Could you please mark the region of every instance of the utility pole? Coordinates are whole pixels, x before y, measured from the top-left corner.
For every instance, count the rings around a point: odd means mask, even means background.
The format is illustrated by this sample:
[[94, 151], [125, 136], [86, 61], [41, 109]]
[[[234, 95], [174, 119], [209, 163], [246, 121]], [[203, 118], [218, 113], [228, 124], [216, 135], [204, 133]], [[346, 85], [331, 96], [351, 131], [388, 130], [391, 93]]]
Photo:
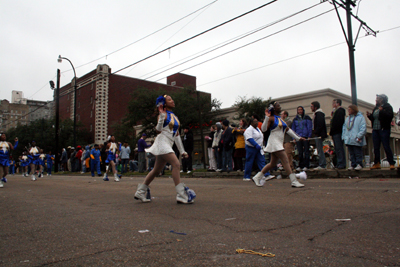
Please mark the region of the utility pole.
[[55, 168], [55, 172], [58, 172], [58, 165], [60, 161], [60, 158], [58, 154], [59, 136], [59, 100], [60, 80], [60, 69], [57, 69], [57, 85], [55, 94], [56, 106], [55, 126]]
[[[332, 3], [334, 6], [347, 42], [349, 54], [349, 58], [350, 76], [351, 86], [352, 104], [357, 105], [357, 92], [356, 85], [355, 62], [354, 54], [355, 48], [355, 44], [358, 38], [361, 28], [362, 28], [366, 31], [366, 35], [372, 35], [376, 37], [376, 32], [371, 29], [367, 24], [356, 16], [351, 13], [351, 8], [356, 6], [355, 0], [339, 0], [340, 4], [337, 0], [332, 0]], [[339, 6], [346, 10], [347, 26], [347, 36], [344, 29], [343, 24], [340, 17], [337, 6]], [[353, 42], [352, 26], [351, 21], [352, 17], [358, 20], [360, 24], [354, 43]]]

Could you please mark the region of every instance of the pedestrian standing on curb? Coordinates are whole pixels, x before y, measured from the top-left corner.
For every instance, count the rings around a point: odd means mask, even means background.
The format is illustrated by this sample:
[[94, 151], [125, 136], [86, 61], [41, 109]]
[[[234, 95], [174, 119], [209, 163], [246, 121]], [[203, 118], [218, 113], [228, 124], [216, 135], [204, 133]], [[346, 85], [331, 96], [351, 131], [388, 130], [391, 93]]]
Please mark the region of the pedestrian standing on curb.
[[388, 102], [388, 98], [385, 94], [381, 94], [376, 96], [376, 105], [372, 113], [368, 112], [366, 113], [372, 124], [373, 131], [372, 132], [372, 136], [374, 148], [374, 164], [371, 168], [371, 170], [376, 169], [381, 169], [380, 160], [380, 147], [382, 143], [384, 150], [386, 154], [387, 161], [389, 162], [391, 171], [395, 169], [395, 162], [393, 157], [393, 153], [391, 149], [389, 144], [391, 131], [391, 125], [394, 115], [392, 106]]
[[343, 141], [342, 137], [342, 133], [344, 125], [346, 113], [345, 109], [341, 107], [342, 103], [342, 99], [334, 99], [332, 103], [333, 110], [331, 114], [330, 129], [329, 135], [332, 137], [333, 142], [337, 161], [336, 168], [339, 169], [345, 169], [346, 165], [346, 160]]
[[235, 145], [234, 155], [233, 153], [234, 165], [234, 170], [239, 172], [243, 172], [244, 168], [244, 164], [243, 159], [246, 158], [246, 154], [245, 143], [244, 133], [247, 128], [247, 123], [245, 119], [241, 119], [239, 123], [239, 126], [234, 128], [233, 131], [236, 141], [234, 147]]
[[350, 156], [351, 165], [347, 170], [361, 170], [363, 167], [363, 158], [362, 147], [366, 145], [366, 137], [365, 139], [366, 131], [366, 122], [364, 117], [362, 113], [358, 109], [357, 105], [350, 105], [348, 108], [349, 115], [346, 119], [344, 124], [342, 128], [342, 137], [348, 149]]
[[215, 154], [213, 150], [213, 145], [214, 135], [217, 128], [216, 125], [212, 125], [210, 129], [210, 131], [209, 135], [204, 138], [207, 140], [207, 149], [209, 160], [209, 166], [207, 171], [216, 171], [217, 168]]
[[296, 171], [308, 171], [310, 164], [310, 144], [308, 138], [312, 137], [312, 120], [310, 116], [306, 115], [303, 107], [299, 106], [297, 109], [297, 113], [296, 117], [292, 120], [292, 130], [299, 136], [304, 138], [304, 140], [297, 141], [296, 144], [299, 160], [299, 165]]
[[323, 142], [324, 140], [327, 136], [327, 132], [325, 119], [325, 115], [322, 110], [318, 101], [315, 101], [311, 103], [311, 110], [314, 114], [313, 119], [313, 137], [317, 137], [319, 139], [315, 139], [319, 160], [319, 166], [313, 169], [316, 170], [325, 170], [326, 168], [326, 161], [325, 154], [323, 150]]
[[229, 127], [229, 121], [224, 119], [223, 123], [222, 128], [223, 126], [223, 131], [221, 135], [220, 146], [219, 150], [222, 150], [222, 167], [221, 171], [224, 172], [228, 172], [232, 171], [232, 155], [234, 143], [232, 132], [232, 128]]
[[222, 133], [222, 126], [220, 122], [217, 122], [216, 124], [216, 128], [217, 128], [214, 135], [213, 145], [213, 150], [215, 154], [216, 161], [217, 167], [216, 171], [219, 172], [222, 170], [222, 150], [221, 152], [219, 148], [220, 146], [220, 141]]
[[122, 167], [121, 168], [121, 174], [128, 172], [128, 167], [131, 150], [127, 142], [125, 141], [121, 147], [120, 155]]
[[139, 173], [141, 173], [145, 172], [146, 168], [146, 154], [145, 149], [150, 147], [151, 146], [147, 144], [145, 140], [147, 136], [144, 132], [138, 142], [138, 165]]

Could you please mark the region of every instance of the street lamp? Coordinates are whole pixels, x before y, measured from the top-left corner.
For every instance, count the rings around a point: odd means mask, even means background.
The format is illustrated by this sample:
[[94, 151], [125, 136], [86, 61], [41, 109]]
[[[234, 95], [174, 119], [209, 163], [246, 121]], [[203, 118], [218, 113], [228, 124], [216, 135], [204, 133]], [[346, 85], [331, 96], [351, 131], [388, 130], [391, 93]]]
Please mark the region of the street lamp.
[[54, 91], [55, 107], [55, 150], [52, 151], [55, 153], [55, 166], [54, 171], [58, 173], [58, 168], [59, 160], [60, 160], [58, 148], [59, 142], [59, 99], [60, 79], [60, 69], [57, 69], [57, 86], [55, 87], [54, 81], [50, 81], [50, 86], [52, 90], [56, 90]]
[[77, 88], [77, 82], [75, 69], [72, 63], [68, 58], [63, 57], [62, 58], [60, 54], [57, 61], [60, 63], [62, 63], [62, 59], [64, 59], [68, 61], [71, 65], [73, 69], [74, 75], [74, 124], [73, 128], [74, 142], [74, 147], [76, 147], [76, 108], [77, 96], [76, 92]]

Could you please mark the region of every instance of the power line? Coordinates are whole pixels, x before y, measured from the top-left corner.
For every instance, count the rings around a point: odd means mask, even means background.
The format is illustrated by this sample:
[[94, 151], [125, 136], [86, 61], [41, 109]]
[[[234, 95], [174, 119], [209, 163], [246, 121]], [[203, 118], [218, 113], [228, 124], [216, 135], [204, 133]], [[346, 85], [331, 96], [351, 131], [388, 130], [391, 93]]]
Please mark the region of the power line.
[[[156, 48], [150, 53], [153, 53], [163, 45], [167, 42], [174, 36], [178, 33], [193, 21], [203, 13], [206, 9], [203, 10], [203, 11], [194, 18], [187, 23], [171, 36]], [[127, 75], [135, 68], [133, 68], [127, 72], [126, 73], [125, 75]], [[206, 6], [208, 6], [207, 8], [211, 6], [211, 4], [215, 3], [217, 1], [219, 0], [217, 0], [213, 2], [210, 4]]]
[[[292, 28], [311, 20], [330, 12], [334, 10], [335, 9], [332, 9], [321, 13], [317, 15], [307, 19], [283, 29], [263, 37], [251, 42], [244, 45], [236, 48], [224, 53], [204, 61], [194, 65], [182, 70], [181, 70], [177, 72], [182, 72], [192, 68], [196, 67], [205, 63], [213, 60], [233, 52], [253, 44], [270, 37], [277, 34], [285, 31]], [[164, 77], [157, 80], [155, 81], [158, 81], [163, 79], [166, 77]]]
[[115, 74], [121, 71], [139, 63], [155, 56], [171, 49], [198, 37], [206, 33], [216, 29], [235, 20], [247, 15], [258, 10], [275, 2], [279, 0], [273, 0], [256, 8], [231, 19], [211, 28], [193, 36], [182, 41], [176, 44], [162, 50], [149, 56], [142, 59], [123, 68], [111, 74]]
[[147, 80], [155, 76], [164, 72], [172, 69], [179, 66], [212, 52], [217, 50], [228, 45], [240, 40], [258, 32], [272, 26], [292, 17], [293, 17], [304, 12], [317, 6], [321, 4], [322, 2], [319, 3], [302, 10], [285, 17], [275, 21], [248, 32], [232, 39], [230, 41], [224, 42], [219, 46], [218, 47], [218, 44], [216, 48], [212, 48], [206, 52], [190, 59], [173, 66], [146, 78], [144, 79]]
[[[167, 28], [188, 17], [209, 6], [213, 4], [219, 0], [216, 0], [198, 9], [179, 19], [155, 31], [131, 43], [108, 54], [100, 57], [89, 62], [76, 67], [76, 69], [87, 65], [97, 61], [105, 57], [106, 58], [111, 55], [120, 51], [126, 48], [143, 40]], [[63, 73], [73, 70], [71, 69], [68, 70], [61, 73]]]

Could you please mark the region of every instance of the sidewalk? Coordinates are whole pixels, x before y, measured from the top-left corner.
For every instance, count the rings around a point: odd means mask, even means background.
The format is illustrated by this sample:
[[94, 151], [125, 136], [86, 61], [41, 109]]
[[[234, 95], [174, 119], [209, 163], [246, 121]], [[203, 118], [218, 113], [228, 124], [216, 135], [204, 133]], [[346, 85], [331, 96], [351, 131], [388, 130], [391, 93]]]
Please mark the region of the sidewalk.
[[[330, 169], [315, 171], [310, 170], [306, 172], [309, 179], [322, 178], [359, 178], [400, 178], [400, 168], [393, 170], [388, 169], [390, 168], [383, 168], [379, 170], [370, 170], [369, 168], [365, 168], [360, 171], [348, 171], [347, 169], [341, 170], [334, 169]], [[200, 178], [243, 178], [243, 172], [233, 171], [229, 173], [225, 172], [193, 172], [193, 177]], [[275, 171], [271, 173], [276, 176], [278, 175], [287, 176], [284, 171]], [[257, 174], [254, 171], [252, 174], [253, 175]]]

